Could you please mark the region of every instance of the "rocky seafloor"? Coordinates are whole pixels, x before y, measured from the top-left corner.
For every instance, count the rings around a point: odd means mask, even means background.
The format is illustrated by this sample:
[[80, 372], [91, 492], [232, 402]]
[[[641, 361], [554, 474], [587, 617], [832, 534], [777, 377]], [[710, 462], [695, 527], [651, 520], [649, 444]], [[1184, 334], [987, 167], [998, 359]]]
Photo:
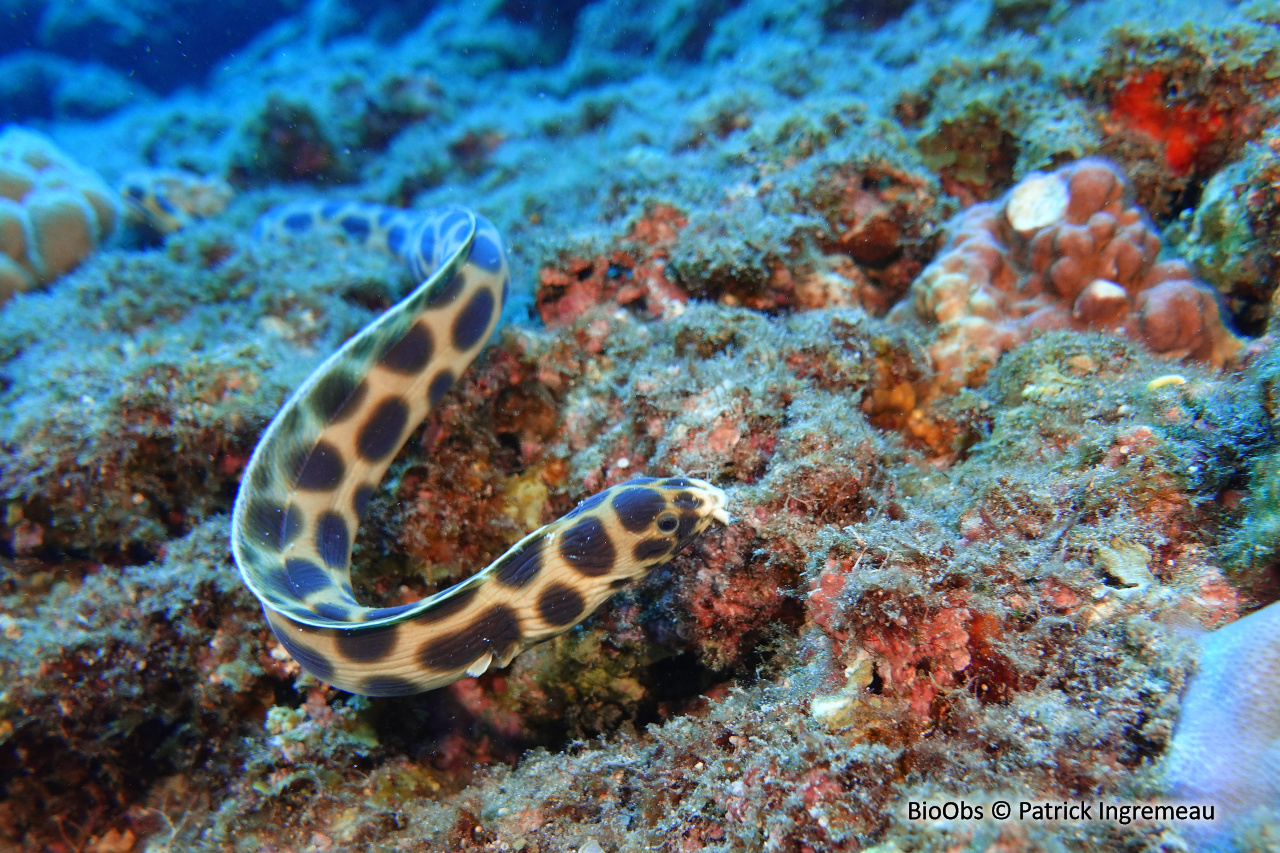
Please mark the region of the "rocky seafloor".
[[[1280, 598], [1280, 354], [1275, 345], [1280, 242], [1280, 12], [1272, 3], [991, 0], [984, 2], [764, 2], [373, 4], [75, 4], [55, 1], [9, 7], [0, 109], [0, 333], [0, 850], [93, 853], [202, 850], [773, 851], [1151, 851], [1280, 849], [1280, 801], [1266, 759], [1280, 731], [1273, 658], [1205, 655], [1221, 629]], [[320, 361], [415, 284], [400, 262], [333, 229], [279, 241], [254, 236], [257, 218], [286, 201], [359, 199], [404, 208], [465, 204], [496, 222], [509, 247], [513, 293], [501, 332], [395, 460], [355, 541], [355, 591], [375, 607], [412, 602], [460, 580], [598, 490], [639, 475], [704, 477], [729, 493], [731, 521], [607, 603], [579, 627], [478, 678], [405, 698], [357, 698], [305, 676], [275, 639], [230, 559], [228, 517], [242, 469], [271, 414]], [[1165, 802], [1216, 804], [1216, 822], [914, 817], [910, 803]], [[1202, 746], [1178, 745], [1197, 677], [1232, 721]], [[137, 76], [148, 33], [167, 41]], [[190, 39], [194, 70], [168, 44]]]

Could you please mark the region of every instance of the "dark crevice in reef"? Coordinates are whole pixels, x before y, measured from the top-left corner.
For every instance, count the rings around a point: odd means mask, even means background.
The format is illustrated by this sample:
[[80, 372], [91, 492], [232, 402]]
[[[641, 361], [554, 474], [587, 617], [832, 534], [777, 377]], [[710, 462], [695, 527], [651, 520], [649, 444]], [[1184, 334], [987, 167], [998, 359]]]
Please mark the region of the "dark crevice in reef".
[[660, 723], [671, 717], [692, 710], [698, 703], [698, 698], [707, 690], [724, 680], [724, 675], [701, 664], [693, 654], [686, 652], [658, 662], [649, 667], [648, 674], [650, 678], [650, 701], [637, 710], [636, 724], [642, 726], [652, 723]]
[[1158, 224], [1163, 227], [1178, 219], [1183, 212], [1189, 210], [1194, 211], [1200, 204], [1203, 194], [1203, 184], [1197, 181], [1193, 181], [1173, 193], [1169, 202], [1167, 213], [1157, 218]]
[[874, 30], [900, 17], [911, 4], [902, 0], [872, 0], [872, 2], [855, 2], [855, 0], [841, 0], [828, 6], [823, 13], [821, 19], [825, 29], [832, 31], [841, 31], [845, 30], [866, 31]]
[[[166, 756], [168, 744], [178, 736], [176, 728], [152, 718], [133, 727], [125, 743], [103, 748], [104, 754], [96, 757], [69, 748], [66, 742], [50, 738], [15, 736], [0, 749], [0, 819], [8, 823], [9, 834], [21, 837], [62, 838], [79, 849], [118, 817], [121, 807], [140, 799], [159, 779], [175, 770]], [[108, 728], [130, 726], [130, 720], [109, 721]]]
[[516, 2], [509, 0], [501, 6], [501, 14], [515, 23], [533, 27], [540, 35], [540, 49], [545, 61], [553, 64], [562, 61], [568, 53], [575, 30], [578, 14], [587, 4], [586, 0], [573, 0], [561, 3]]
[[[563, 752], [574, 743], [597, 737], [606, 738], [704, 710], [706, 694], [734, 679], [752, 678], [759, 667], [766, 666], [773, 652], [757, 651], [730, 671], [718, 671], [701, 663], [693, 652], [684, 652], [655, 662], [635, 674], [645, 688], [644, 698], [629, 704], [586, 701], [564, 703], [557, 714], [544, 714], [539, 721], [525, 720], [524, 737], [504, 735], [483, 710], [494, 691], [501, 690], [504, 672], [488, 673], [477, 680], [479, 699], [469, 690], [464, 701], [460, 692], [443, 689], [401, 698], [373, 699], [363, 717], [374, 727], [379, 743], [391, 753], [401, 753], [451, 773], [466, 765], [498, 760], [514, 766], [526, 752], [539, 747], [553, 753]], [[289, 705], [289, 696], [277, 695], [277, 704]]]

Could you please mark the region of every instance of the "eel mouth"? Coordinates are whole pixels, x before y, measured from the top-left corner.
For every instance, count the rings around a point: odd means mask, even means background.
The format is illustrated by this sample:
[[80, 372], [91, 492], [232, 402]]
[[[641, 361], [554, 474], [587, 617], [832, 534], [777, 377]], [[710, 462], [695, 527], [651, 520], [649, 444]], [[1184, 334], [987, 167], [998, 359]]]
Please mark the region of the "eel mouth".
[[731, 523], [731, 518], [726, 509], [727, 497], [722, 491], [717, 490], [720, 503], [711, 511], [711, 516], [723, 524], [727, 525]]
[[697, 479], [692, 481], [697, 484], [699, 489], [710, 502], [711, 507], [707, 514], [712, 518], [726, 525], [731, 524], [731, 518], [727, 511], [728, 497], [724, 491], [704, 480]]

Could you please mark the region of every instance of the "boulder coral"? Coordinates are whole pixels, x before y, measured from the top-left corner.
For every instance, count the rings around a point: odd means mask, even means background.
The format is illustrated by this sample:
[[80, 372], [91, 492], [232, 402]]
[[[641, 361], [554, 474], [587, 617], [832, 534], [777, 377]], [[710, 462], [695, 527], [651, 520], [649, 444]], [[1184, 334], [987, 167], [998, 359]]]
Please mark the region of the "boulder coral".
[[1177, 260], [1159, 261], [1161, 241], [1140, 210], [1127, 201], [1126, 181], [1112, 164], [1087, 158], [1049, 173], [1032, 172], [998, 200], [969, 207], [949, 223], [949, 240], [912, 286], [911, 299], [895, 310], [898, 317], [912, 313], [939, 326], [930, 348], [942, 392], [980, 384], [1000, 356], [1039, 329], [1104, 330], [1139, 342], [1158, 355], [1221, 366], [1238, 352], [1242, 343], [1225, 327], [1214, 292], [1197, 282], [1187, 265]]
[[13, 294], [48, 282], [77, 267], [84, 258], [114, 232], [117, 219], [117, 203], [109, 187], [98, 175], [76, 163], [45, 136], [24, 128], [12, 126], [0, 133], [0, 302]]

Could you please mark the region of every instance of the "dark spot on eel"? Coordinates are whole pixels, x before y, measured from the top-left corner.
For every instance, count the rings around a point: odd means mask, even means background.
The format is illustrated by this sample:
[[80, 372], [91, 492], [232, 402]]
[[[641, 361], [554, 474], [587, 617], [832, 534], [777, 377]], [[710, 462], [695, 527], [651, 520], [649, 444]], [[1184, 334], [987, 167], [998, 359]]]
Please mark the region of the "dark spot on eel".
[[342, 568], [348, 564], [350, 549], [350, 535], [345, 521], [341, 515], [332, 511], [327, 511], [318, 518], [316, 528], [316, 549], [324, 563], [331, 568]]
[[574, 589], [563, 584], [554, 583], [549, 585], [540, 593], [537, 604], [539, 615], [549, 625], [555, 627], [563, 627], [571, 625], [581, 617], [585, 604], [581, 595]]
[[498, 568], [495, 573], [496, 579], [505, 586], [519, 588], [528, 584], [541, 569], [541, 553], [544, 537], [539, 536], [514, 553], [505, 556], [500, 559]]
[[428, 402], [431, 407], [435, 407], [444, 395], [454, 383], [455, 378], [451, 371], [445, 369], [440, 372], [431, 382], [428, 389]]
[[463, 589], [431, 608], [418, 615], [417, 619], [427, 623], [442, 621], [465, 608], [475, 596], [478, 591], [479, 586], [472, 586]]
[[612, 502], [613, 507], [622, 526], [630, 532], [640, 532], [647, 529], [665, 505], [665, 500], [659, 492], [649, 488], [637, 487], [622, 490], [615, 495]]
[[291, 585], [299, 597], [304, 598], [312, 593], [322, 590], [329, 589], [332, 585], [332, 580], [325, 571], [311, 561], [298, 558], [286, 559], [285, 569]]
[[476, 291], [465, 306], [455, 318], [452, 328], [453, 345], [459, 350], [466, 351], [478, 344], [483, 338], [493, 314], [495, 305], [493, 295], [486, 287]]
[[357, 487], [353, 494], [353, 509], [357, 520], [363, 520], [369, 504], [376, 488], [367, 484]]
[[342, 371], [327, 374], [316, 383], [307, 398], [308, 403], [316, 414], [328, 424], [337, 423], [349, 416], [359, 405], [368, 389], [364, 380], [358, 380]]
[[429, 294], [427, 301], [427, 307], [438, 307], [452, 302], [459, 294], [463, 288], [464, 278], [461, 273], [456, 273], [447, 280], [437, 282]]
[[265, 499], [255, 499], [248, 504], [245, 514], [245, 538], [254, 544], [277, 551], [281, 550], [296, 534], [300, 519], [300, 514], [295, 505], [290, 504], [287, 510], [276, 503]]
[[670, 540], [663, 538], [652, 538], [639, 541], [634, 547], [633, 556], [637, 561], [645, 562], [660, 556], [671, 550], [672, 544]]
[[272, 632], [280, 643], [295, 661], [315, 677], [326, 682], [333, 675], [333, 667], [327, 658], [303, 645], [296, 639], [306, 633], [319, 630], [290, 621], [284, 616], [276, 616], [287, 624], [281, 627], [268, 619]]
[[327, 491], [337, 486], [345, 472], [345, 464], [338, 449], [328, 442], [321, 440], [309, 451], [305, 451], [294, 465], [295, 476], [294, 481], [297, 488], [312, 491]]
[[362, 682], [359, 689], [360, 693], [370, 696], [384, 696], [384, 697], [409, 695], [421, 691], [418, 687], [406, 679], [394, 676], [373, 676]]
[[413, 326], [397, 341], [386, 349], [377, 362], [385, 368], [404, 374], [415, 374], [423, 370], [431, 358], [434, 348], [430, 331], [424, 323], [419, 322]]
[[418, 653], [419, 662], [426, 668], [445, 671], [457, 670], [468, 666], [488, 652], [493, 654], [494, 660], [501, 659], [515, 647], [521, 636], [519, 624], [512, 611], [500, 605], [495, 605], [477, 616], [468, 624], [445, 636], [425, 644]]
[[334, 636], [335, 650], [349, 661], [357, 663], [372, 663], [384, 659], [394, 647], [398, 632], [398, 626], [382, 626], [370, 628], [336, 629]]
[[611, 571], [615, 561], [616, 551], [602, 523], [597, 518], [589, 517], [576, 524], [563, 534], [559, 547], [561, 556], [573, 569], [586, 576], [601, 576]]
[[356, 444], [357, 451], [362, 458], [371, 462], [379, 461], [392, 454], [399, 446], [401, 434], [408, 419], [409, 411], [405, 402], [400, 397], [388, 397], [380, 402], [360, 428], [357, 435]]
[[349, 608], [329, 603], [319, 603], [313, 606], [313, 612], [318, 616], [335, 621], [342, 622], [349, 621], [350, 616], [350, 612]]

